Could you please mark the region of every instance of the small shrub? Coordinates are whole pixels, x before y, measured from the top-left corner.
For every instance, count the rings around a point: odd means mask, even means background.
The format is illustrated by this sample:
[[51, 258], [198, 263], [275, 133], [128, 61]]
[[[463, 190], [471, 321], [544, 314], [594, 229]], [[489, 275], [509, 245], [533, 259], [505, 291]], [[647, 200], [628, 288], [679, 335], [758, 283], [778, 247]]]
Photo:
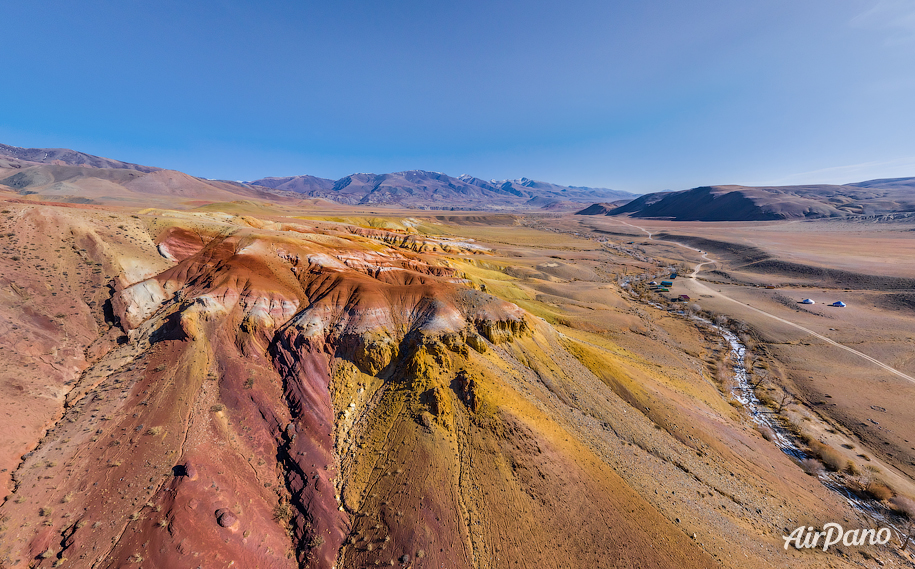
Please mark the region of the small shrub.
[[69, 493], [65, 495], [62, 499], [62, 503], [68, 503], [72, 500], [74, 496], [74, 492], [69, 492]]
[[857, 476], [861, 474], [860, 470], [854, 462], [850, 460], [848, 460], [844, 469], [844, 472], [852, 476]]
[[771, 442], [775, 439], [775, 434], [773, 430], [769, 427], [764, 425], [757, 425], [757, 431], [762, 435], [764, 439]]
[[785, 428], [794, 436], [799, 440], [808, 445], [811, 441], [811, 437], [805, 432], [801, 426], [796, 423], [792, 421], [785, 421]]
[[908, 519], [915, 519], [915, 499], [901, 495], [894, 498], [890, 501], [890, 506], [892, 510]]
[[801, 468], [810, 476], [817, 476], [823, 471], [823, 467], [821, 463], [817, 460], [808, 458], [801, 461], [800, 464]]
[[39, 509], [39, 515], [43, 517], [50, 517], [53, 513], [53, 508], [49, 507], [43, 507]]
[[162, 431], [163, 430], [161, 426], [155, 426], [148, 429], [147, 434], [153, 436], [158, 436]]
[[274, 520], [283, 524], [288, 523], [291, 519], [293, 514], [291, 506], [287, 503], [284, 502], [279, 504], [275, 507], [273, 512]]
[[245, 389], [249, 389], [253, 388], [254, 384], [254, 378], [249, 378], [244, 382], [244, 387]]
[[894, 496], [894, 492], [889, 486], [882, 482], [873, 482], [867, 486], [867, 492], [875, 499], [881, 501], [888, 500]]
[[152, 369], [154, 370], [152, 371], [159, 372], [163, 371], [167, 368], [166, 364], [161, 364]]
[[39, 555], [39, 558], [44, 559], [50, 558], [51, 557], [55, 554], [54, 550], [50, 549], [47, 549]]
[[811, 451], [817, 456], [830, 471], [840, 471], [847, 465], [847, 461], [842, 454], [830, 446], [816, 441], [811, 441], [810, 446]]
[[216, 404], [212, 406], [211, 405], [210, 410], [212, 412], [220, 412], [224, 410], [226, 407], [222, 404]]

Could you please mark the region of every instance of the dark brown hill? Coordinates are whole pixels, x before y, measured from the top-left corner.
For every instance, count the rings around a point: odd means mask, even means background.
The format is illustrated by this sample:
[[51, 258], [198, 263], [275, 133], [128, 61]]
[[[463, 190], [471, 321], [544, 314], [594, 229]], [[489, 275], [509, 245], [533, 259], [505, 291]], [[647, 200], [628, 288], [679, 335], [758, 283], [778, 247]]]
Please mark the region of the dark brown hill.
[[750, 221], [792, 219], [806, 219], [855, 216], [876, 216], [915, 211], [915, 192], [909, 178], [893, 180], [878, 180], [851, 185], [825, 185], [749, 187], [743, 186], [705, 186], [677, 192], [648, 194], [610, 211], [606, 215], [628, 214], [634, 217], [666, 218], [680, 221]]

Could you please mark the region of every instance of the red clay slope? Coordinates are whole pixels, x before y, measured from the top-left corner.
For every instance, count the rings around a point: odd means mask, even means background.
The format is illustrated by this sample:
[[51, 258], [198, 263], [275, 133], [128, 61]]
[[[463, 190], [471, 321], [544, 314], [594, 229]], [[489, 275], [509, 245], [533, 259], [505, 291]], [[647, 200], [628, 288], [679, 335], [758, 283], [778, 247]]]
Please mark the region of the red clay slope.
[[515, 306], [464, 286], [452, 271], [410, 251], [396, 250], [368, 237], [225, 228], [221, 231], [171, 227], [162, 234], [158, 248], [177, 264], [145, 280], [117, 279], [111, 305], [129, 337], [88, 368], [68, 398], [65, 414], [15, 472], [16, 490], [0, 511], [6, 521], [0, 540], [2, 567], [363, 567], [381, 565], [408, 567], [709, 567], [715, 564], [699, 547], [637, 495], [603, 462], [506, 381], [507, 376], [549, 366], [538, 347], [550, 342], [531, 318]]

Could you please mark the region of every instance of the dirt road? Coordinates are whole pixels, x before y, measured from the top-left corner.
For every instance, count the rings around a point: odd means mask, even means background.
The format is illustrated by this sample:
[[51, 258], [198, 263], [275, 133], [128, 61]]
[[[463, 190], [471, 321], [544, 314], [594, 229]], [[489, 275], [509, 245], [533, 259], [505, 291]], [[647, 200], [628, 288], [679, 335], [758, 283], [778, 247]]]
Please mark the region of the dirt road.
[[[844, 350], [868, 361], [890, 373], [915, 384], [915, 378], [900, 371], [866, 354], [837, 342], [831, 339], [805, 327], [727, 296], [707, 286], [696, 278], [699, 272], [704, 265], [717, 263], [708, 257], [708, 253], [694, 247], [678, 242], [665, 239], [664, 243], [674, 244], [684, 248], [702, 253], [702, 257], [706, 261], [696, 264], [691, 274], [686, 277], [692, 280], [693, 287], [705, 293], [740, 305], [755, 312], [795, 328], [813, 336], [829, 344]], [[648, 239], [654, 241], [652, 233], [644, 228], [622, 221], [620, 222], [626, 225], [640, 230], [648, 235]]]

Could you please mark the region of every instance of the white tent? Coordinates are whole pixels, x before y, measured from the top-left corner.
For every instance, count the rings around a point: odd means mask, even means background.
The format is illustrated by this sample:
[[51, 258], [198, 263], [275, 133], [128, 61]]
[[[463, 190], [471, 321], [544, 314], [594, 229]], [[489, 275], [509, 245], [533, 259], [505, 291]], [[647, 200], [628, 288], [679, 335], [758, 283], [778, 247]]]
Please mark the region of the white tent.
[[808, 298], [801, 301], [802, 304], [810, 305], [815, 304], [815, 303], [816, 302], [811, 299]]

